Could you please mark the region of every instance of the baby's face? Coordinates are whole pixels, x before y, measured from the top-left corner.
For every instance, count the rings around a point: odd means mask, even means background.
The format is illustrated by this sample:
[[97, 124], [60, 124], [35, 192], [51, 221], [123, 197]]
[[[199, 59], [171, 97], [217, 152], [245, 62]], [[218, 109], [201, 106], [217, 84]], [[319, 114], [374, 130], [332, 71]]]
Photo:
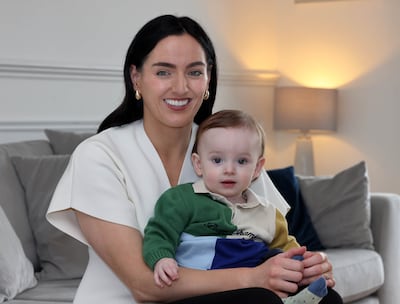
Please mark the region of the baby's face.
[[209, 191], [225, 196], [232, 202], [242, 201], [242, 194], [249, 186], [251, 182], [258, 174], [260, 170], [259, 165], [261, 145], [259, 136], [255, 131], [245, 128], [213, 128], [204, 132], [198, 145], [198, 156], [194, 158], [194, 166], [197, 173], [202, 176]]

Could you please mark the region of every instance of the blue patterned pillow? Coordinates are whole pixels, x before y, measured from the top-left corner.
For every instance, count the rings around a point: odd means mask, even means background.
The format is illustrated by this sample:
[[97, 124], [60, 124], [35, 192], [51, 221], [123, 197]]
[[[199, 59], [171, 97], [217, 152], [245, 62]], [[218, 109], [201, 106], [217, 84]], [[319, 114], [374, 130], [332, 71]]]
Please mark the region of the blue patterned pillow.
[[289, 234], [295, 236], [299, 244], [306, 246], [308, 250], [313, 251], [323, 250], [324, 248], [314, 227], [300, 191], [300, 188], [294, 172], [294, 168], [292, 166], [280, 169], [268, 170], [267, 172], [275, 186], [291, 207], [290, 211], [287, 213], [286, 218], [288, 222]]

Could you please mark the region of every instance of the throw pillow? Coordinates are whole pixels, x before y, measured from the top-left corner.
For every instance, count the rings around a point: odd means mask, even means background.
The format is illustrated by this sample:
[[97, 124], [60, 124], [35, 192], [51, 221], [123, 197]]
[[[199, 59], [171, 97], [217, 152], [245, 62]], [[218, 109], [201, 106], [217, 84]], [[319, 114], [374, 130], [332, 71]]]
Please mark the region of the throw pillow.
[[314, 227], [300, 192], [298, 183], [294, 173], [294, 168], [292, 166], [280, 169], [268, 170], [267, 172], [275, 186], [289, 204], [291, 208], [286, 217], [288, 224], [289, 234], [295, 236], [299, 244], [306, 246], [308, 250], [315, 251], [324, 249], [321, 243], [317, 233]]
[[0, 284], [0, 302], [11, 300], [18, 294], [27, 289], [34, 287], [37, 283], [34, 273], [33, 265], [32, 264], [25, 255], [24, 250], [20, 241], [3, 210], [0, 205]]
[[39, 266], [33, 234], [30, 226], [25, 201], [24, 192], [10, 157], [13, 156], [20, 156], [49, 155], [53, 154], [48, 140], [29, 140], [10, 143], [0, 145], [0, 203], [9, 221], [13, 227], [22, 244], [26, 255], [34, 265], [36, 271]]
[[11, 157], [25, 191], [25, 195], [29, 218], [37, 246], [37, 252], [42, 269], [38, 275], [40, 279], [46, 280], [55, 279], [70, 279], [83, 277], [82, 276], [87, 264], [88, 258], [87, 247], [83, 244], [52, 226], [45, 217], [50, 201], [56, 186], [67, 165], [70, 156], [64, 155], [50, 155], [52, 156], [32, 157]]
[[76, 147], [84, 140], [95, 134], [93, 133], [79, 133], [63, 131], [46, 129], [44, 131], [46, 135], [55, 154], [71, 154]]
[[306, 177], [298, 176], [301, 191], [314, 225], [322, 243], [327, 248], [338, 248], [342, 247], [355, 248], [373, 249], [373, 244], [372, 233], [370, 227], [370, 207], [369, 186], [366, 165], [363, 161], [331, 177]]

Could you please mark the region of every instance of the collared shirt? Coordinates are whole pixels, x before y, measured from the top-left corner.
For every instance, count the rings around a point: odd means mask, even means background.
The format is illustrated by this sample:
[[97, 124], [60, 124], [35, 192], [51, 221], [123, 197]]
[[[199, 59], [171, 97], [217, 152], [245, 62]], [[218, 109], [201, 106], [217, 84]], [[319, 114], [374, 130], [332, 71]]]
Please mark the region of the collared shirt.
[[237, 231], [232, 235], [226, 237], [233, 238], [244, 238], [262, 241], [269, 243], [272, 241], [275, 235], [276, 225], [276, 207], [264, 199], [263, 199], [250, 189], [248, 189], [243, 193], [247, 198], [246, 203], [242, 203], [234, 204], [224, 197], [224, 196], [208, 191], [202, 178], [193, 184], [193, 189], [195, 193], [199, 193], [208, 194], [213, 199], [223, 203], [229, 207], [232, 211], [232, 223], [237, 226]]

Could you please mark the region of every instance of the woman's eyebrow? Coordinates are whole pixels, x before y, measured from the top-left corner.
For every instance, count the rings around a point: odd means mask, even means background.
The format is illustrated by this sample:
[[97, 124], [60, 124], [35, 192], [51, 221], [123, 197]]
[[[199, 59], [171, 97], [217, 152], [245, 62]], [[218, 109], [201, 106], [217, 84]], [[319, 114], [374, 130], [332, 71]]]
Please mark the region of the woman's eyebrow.
[[158, 67], [156, 66], [165, 67], [173, 68], [176, 66], [170, 63], [164, 62], [157, 62], [151, 65], [154, 67]]
[[[176, 65], [166, 62], [157, 62], [152, 64], [153, 67], [157, 67], [157, 66], [161, 67], [176, 68]], [[196, 66], [206, 66], [206, 64], [204, 62], [200, 61], [190, 63], [187, 67], [190, 68]]]
[[197, 62], [192, 62], [192, 63], [188, 65], [188, 67], [201, 66], [206, 66], [206, 64], [204, 62], [200, 61], [195, 61]]

